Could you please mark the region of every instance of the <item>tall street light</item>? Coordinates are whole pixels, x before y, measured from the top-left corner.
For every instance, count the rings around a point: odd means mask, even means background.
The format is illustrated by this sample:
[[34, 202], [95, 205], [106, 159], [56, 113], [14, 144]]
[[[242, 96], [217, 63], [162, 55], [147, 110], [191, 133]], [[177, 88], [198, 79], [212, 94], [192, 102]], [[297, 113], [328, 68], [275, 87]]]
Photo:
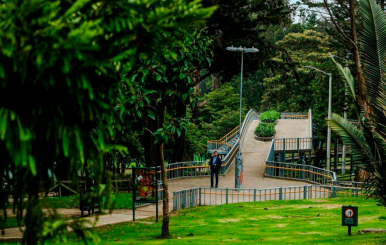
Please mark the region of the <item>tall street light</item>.
[[[310, 66], [303, 66], [304, 68], [308, 68], [316, 70], [324, 74], [329, 76], [329, 91], [328, 110], [328, 119], [331, 119], [332, 101], [332, 73], [328, 73], [321, 70], [317, 68]], [[331, 144], [331, 130], [330, 126], [328, 126], [327, 143], [327, 161], [326, 168], [327, 170], [331, 170], [331, 154], [330, 150]]]
[[243, 54], [246, 53], [256, 53], [260, 51], [256, 48], [252, 47], [252, 48], [239, 47], [235, 47], [231, 46], [233, 47], [227, 47], [226, 50], [234, 52], [241, 52], [241, 75], [240, 90], [240, 94], [239, 123], [239, 144], [238, 155], [236, 163], [235, 180], [235, 188], [241, 188], [243, 180], [241, 178], [243, 170], [242, 167], [241, 145], [241, 139], [242, 109], [242, 101], [243, 81]]
[[[347, 120], [347, 111], [348, 107], [347, 105], [348, 87], [346, 82], [345, 85], [345, 94], [344, 119]], [[342, 168], [341, 173], [344, 174], [345, 174], [345, 168], [346, 150], [346, 145], [343, 145], [342, 154]], [[335, 58], [338, 58], [346, 62], [346, 67], [349, 68], [350, 55], [353, 53], [347, 52], [346, 59], [340, 57], [335, 55], [331, 55]]]

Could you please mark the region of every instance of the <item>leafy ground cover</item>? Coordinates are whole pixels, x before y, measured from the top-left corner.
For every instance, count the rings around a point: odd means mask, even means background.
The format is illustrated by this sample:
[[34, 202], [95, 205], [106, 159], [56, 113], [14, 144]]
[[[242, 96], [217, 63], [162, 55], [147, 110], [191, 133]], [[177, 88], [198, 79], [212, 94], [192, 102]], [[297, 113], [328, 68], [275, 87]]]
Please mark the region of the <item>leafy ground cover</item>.
[[[127, 223], [95, 229], [101, 239], [101, 244], [229, 244], [323, 244], [384, 244], [386, 235], [378, 234], [358, 234], [359, 229], [370, 228], [386, 228], [386, 209], [381, 206], [377, 206], [374, 200], [362, 198], [337, 198], [333, 199], [300, 200], [292, 201], [277, 201], [250, 203], [242, 203], [217, 206], [204, 206], [180, 211], [171, 216], [171, 232], [173, 236], [169, 239], [158, 239], [161, 229], [161, 223], [154, 223], [154, 219], [142, 220], [136, 223]], [[354, 205], [359, 206], [359, 227], [353, 227], [353, 234], [350, 238], [347, 234], [347, 227], [341, 227], [341, 205]], [[71, 237], [63, 244], [78, 244], [78, 241]]]

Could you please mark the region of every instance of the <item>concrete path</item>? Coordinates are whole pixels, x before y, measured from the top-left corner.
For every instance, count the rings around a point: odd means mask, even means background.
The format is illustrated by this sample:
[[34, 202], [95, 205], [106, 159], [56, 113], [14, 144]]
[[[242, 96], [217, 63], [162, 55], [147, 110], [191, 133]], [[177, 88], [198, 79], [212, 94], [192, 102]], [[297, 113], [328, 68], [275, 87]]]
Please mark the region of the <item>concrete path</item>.
[[[258, 120], [253, 120], [249, 127], [246, 136], [242, 145], [242, 152], [244, 159], [244, 179], [243, 188], [262, 188], [279, 187], [304, 185], [306, 182], [269, 178], [264, 178], [264, 165], [271, 142], [265, 142], [254, 140], [254, 131], [259, 122]], [[276, 134], [275, 138], [295, 138], [310, 137], [309, 120], [279, 120], [276, 126]], [[210, 187], [210, 177], [205, 176], [201, 177], [169, 180], [169, 197], [172, 197], [174, 191], [196, 187]], [[106, 225], [132, 221], [132, 210], [115, 210], [113, 214], [101, 215], [95, 225], [95, 217], [84, 218], [90, 221], [94, 227], [100, 227]], [[234, 164], [226, 175], [219, 178], [219, 187], [229, 188], [233, 188], [235, 184]], [[136, 220], [138, 220], [155, 216], [155, 205], [150, 205], [136, 209]], [[5, 235], [0, 235], [0, 241], [5, 240], [16, 240], [22, 238], [22, 233], [19, 228], [5, 229]], [[169, 199], [169, 209], [172, 210], [173, 199]], [[159, 214], [162, 215], [162, 204], [159, 204]]]

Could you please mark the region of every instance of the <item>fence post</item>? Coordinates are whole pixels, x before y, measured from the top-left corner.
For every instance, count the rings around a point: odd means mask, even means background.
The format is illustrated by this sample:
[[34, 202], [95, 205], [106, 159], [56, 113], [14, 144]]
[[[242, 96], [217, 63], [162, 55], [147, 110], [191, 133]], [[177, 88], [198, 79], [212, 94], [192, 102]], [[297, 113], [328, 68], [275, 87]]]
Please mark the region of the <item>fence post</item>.
[[358, 197], [358, 191], [359, 193], [358, 187], [357, 185], [356, 188], [356, 197]]
[[307, 186], [304, 186], [304, 199], [307, 199]]
[[286, 148], [285, 143], [286, 145], [285, 141], [285, 137], [283, 140], [283, 150], [284, 158], [284, 162], [286, 162], [286, 155], [285, 150]]
[[255, 188], [254, 190], [254, 202], [256, 202], [257, 194], [257, 190]]
[[228, 188], [226, 188], [226, 204], [228, 204]]
[[335, 198], [336, 193], [335, 192], [335, 186], [332, 186], [332, 198]]
[[177, 210], [177, 203], [176, 192], [173, 192], [173, 210]]
[[199, 187], [199, 206], [201, 206], [201, 196], [202, 198], [201, 193], [201, 187]]
[[194, 193], [193, 189], [190, 190], [191, 196], [190, 194], [191, 198], [190, 203], [190, 207], [193, 207], [194, 205], [193, 206], [194, 202]]
[[186, 190], [183, 190], [183, 208], [186, 208]]
[[282, 191], [282, 187], [280, 187], [279, 192], [279, 200], [282, 200], [282, 195], [283, 195]]

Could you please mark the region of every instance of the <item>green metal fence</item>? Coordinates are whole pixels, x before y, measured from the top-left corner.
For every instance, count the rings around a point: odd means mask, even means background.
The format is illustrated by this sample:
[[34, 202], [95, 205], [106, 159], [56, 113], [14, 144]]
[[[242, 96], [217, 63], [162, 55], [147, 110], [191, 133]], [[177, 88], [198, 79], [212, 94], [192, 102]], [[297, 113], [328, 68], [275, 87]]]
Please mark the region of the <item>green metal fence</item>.
[[219, 188], [199, 187], [173, 192], [173, 209], [177, 210], [197, 206], [221, 205], [225, 204], [247, 202], [259, 202], [277, 200], [289, 200], [312, 199], [323, 198], [346, 197], [346, 196], [355, 197], [363, 195], [362, 188], [358, 187], [346, 187], [323, 185], [304, 185], [302, 186], [278, 187], [274, 188], [253, 189], [237, 188]]

